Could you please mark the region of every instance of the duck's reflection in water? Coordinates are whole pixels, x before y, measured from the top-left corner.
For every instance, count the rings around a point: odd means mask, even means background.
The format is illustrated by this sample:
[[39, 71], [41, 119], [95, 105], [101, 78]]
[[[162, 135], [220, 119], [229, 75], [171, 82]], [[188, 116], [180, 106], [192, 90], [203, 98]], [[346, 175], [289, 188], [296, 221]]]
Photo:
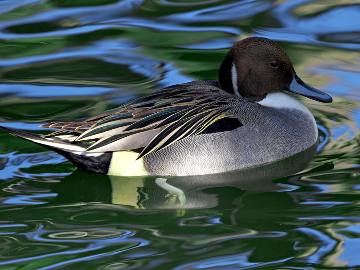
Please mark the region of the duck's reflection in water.
[[[74, 201], [99, 202], [110, 203], [138, 209], [176, 209], [209, 208], [217, 207], [220, 203], [220, 198], [215, 189], [230, 187], [236, 187], [240, 192], [247, 191], [263, 192], [272, 191], [279, 191], [289, 188], [281, 184], [277, 183], [273, 180], [291, 175], [304, 169], [312, 158], [315, 152], [315, 146], [292, 157], [277, 162], [254, 168], [221, 174], [185, 177], [126, 177], [104, 176], [77, 171], [68, 177], [63, 179], [62, 183], [58, 186], [59, 200]], [[228, 200], [230, 196], [225, 196]]]
[[[54, 204], [87, 202], [94, 203], [98, 211], [109, 211], [132, 218], [126, 224], [142, 227], [144, 222], [136, 218], [146, 213], [145, 217], [151, 219], [150, 223], [157, 228], [156, 237], [185, 240], [191, 237], [196, 245], [211, 245], [220, 241], [235, 241], [240, 238], [243, 245], [251, 247], [253, 259], [267, 252], [269, 238], [276, 244], [277, 250], [274, 260], [291, 257], [296, 258], [302, 262], [320, 263], [339, 267], [345, 265], [341, 258], [344, 253], [345, 238], [340, 231], [347, 231], [354, 223], [334, 220], [325, 225], [321, 217], [327, 218], [326, 201], [324, 208], [307, 204], [309, 198], [316, 201], [323, 202], [316, 195], [318, 191], [307, 185], [306, 180], [302, 185], [303, 191], [293, 190], [295, 184], [297, 189], [298, 180], [304, 173], [298, 173], [307, 167], [315, 152], [313, 148], [285, 160], [252, 169], [222, 174], [187, 177], [170, 177], [166, 178], [144, 177], [112, 177], [76, 171], [56, 185], [58, 197], [53, 199]], [[213, 226], [211, 233], [205, 234], [194, 229], [198, 226]], [[226, 231], [216, 231], [214, 224], [221, 224]], [[296, 243], [292, 238], [296, 236]], [[255, 242], [256, 248], [252, 248]]]

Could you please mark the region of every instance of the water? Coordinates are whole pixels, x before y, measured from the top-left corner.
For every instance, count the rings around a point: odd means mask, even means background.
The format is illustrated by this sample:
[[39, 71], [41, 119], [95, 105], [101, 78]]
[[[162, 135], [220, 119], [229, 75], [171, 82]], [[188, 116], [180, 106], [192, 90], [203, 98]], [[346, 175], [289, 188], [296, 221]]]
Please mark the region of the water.
[[76, 171], [72, 165], [56, 154], [33, 144], [0, 132], [0, 269], [101, 269], [105, 270], [126, 269], [360, 269], [360, 212], [359, 208], [360, 180], [359, 130], [360, 122], [360, 6], [358, 1], [296, 1], [144, 0], [123, 1], [109, 0], [1, 0], [0, 8], [0, 120], [8, 126], [34, 131], [42, 130], [37, 125], [50, 120], [71, 119], [91, 116], [123, 103], [132, 98], [165, 86], [190, 80], [215, 78], [219, 64], [227, 48], [237, 39], [252, 35], [260, 35], [280, 41], [292, 59], [298, 72], [305, 81], [330, 93], [335, 99], [331, 105], [304, 100], [314, 113], [320, 128], [321, 143], [314, 158], [307, 165], [303, 156], [285, 165], [275, 165], [256, 171], [246, 171], [243, 175], [209, 176], [198, 178], [175, 178], [165, 182], [153, 179], [109, 177]]

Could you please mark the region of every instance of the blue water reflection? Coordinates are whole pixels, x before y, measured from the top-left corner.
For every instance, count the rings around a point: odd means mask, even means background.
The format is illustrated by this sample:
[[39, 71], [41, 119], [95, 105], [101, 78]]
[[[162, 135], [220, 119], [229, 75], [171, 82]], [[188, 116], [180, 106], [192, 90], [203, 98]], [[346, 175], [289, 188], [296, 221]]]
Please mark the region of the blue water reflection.
[[272, 7], [271, 3], [267, 1], [250, 1], [246, 0], [246, 1], [239, 2], [237, 1], [233, 3], [218, 5], [208, 8], [200, 9], [183, 13], [178, 13], [170, 15], [164, 18], [172, 22], [187, 23], [211, 22], [220, 21], [232, 21], [250, 17], [254, 16]]
[[73, 86], [46, 86], [42, 85], [20, 84], [0, 84], [0, 94], [10, 94], [22, 97], [44, 97], [44, 98], [48, 97], [71, 96], [75, 96], [84, 95], [88, 96], [97, 95], [103, 95], [115, 91], [115, 89], [98, 87], [93, 87], [79, 86], [81, 87]]

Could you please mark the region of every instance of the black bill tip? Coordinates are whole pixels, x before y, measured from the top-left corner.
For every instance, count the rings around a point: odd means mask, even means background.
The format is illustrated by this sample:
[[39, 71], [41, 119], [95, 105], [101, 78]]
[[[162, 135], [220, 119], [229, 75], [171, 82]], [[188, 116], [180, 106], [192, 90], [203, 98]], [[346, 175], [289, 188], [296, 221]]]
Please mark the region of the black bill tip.
[[324, 92], [321, 91], [308, 85], [304, 82], [296, 75], [295, 75], [288, 88], [286, 89], [289, 91], [309, 98], [320, 102], [327, 103], [331, 103], [333, 99], [332, 98], [332, 97]]

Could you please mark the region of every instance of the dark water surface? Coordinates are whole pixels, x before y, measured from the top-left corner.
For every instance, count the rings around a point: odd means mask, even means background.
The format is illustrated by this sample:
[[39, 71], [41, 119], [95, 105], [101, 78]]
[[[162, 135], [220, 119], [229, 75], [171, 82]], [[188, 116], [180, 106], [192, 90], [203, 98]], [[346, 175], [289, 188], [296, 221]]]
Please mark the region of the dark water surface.
[[[211, 79], [216, 77], [218, 66], [228, 47], [237, 39], [252, 35], [260, 35], [278, 40], [287, 51], [304, 80], [319, 88], [328, 90], [335, 98], [331, 105], [304, 100], [315, 115], [320, 128], [322, 142], [314, 159], [307, 166], [304, 156], [259, 170], [227, 175], [171, 179], [167, 182], [160, 179], [110, 177], [80, 172], [58, 155], [34, 144], [0, 133], [0, 269], [101, 269], [105, 270], [130, 269], [360, 269], [360, 157], [359, 138], [360, 114], [360, 5], [358, 1], [296, 1], [144, 0], [123, 1], [109, 0], [0, 0], [0, 120], [8, 126], [34, 131], [41, 130], [37, 125], [52, 119], [71, 119], [91, 116], [120, 104], [132, 98], [161, 87], [194, 79]], [[282, 177], [291, 171], [292, 177]], [[301, 173], [294, 172], [306, 166]]]

